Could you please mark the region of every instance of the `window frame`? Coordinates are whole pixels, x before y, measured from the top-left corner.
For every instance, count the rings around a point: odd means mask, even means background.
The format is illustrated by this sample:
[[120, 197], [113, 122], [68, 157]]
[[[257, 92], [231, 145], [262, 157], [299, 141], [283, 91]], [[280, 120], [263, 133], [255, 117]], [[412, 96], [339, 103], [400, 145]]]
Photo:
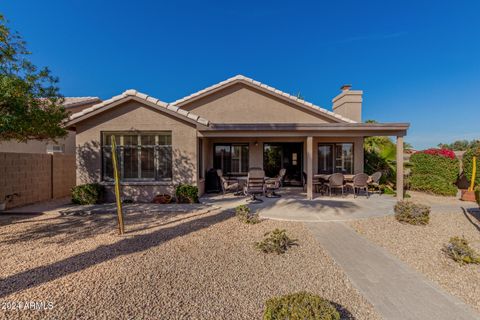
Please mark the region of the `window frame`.
[[[216, 157], [216, 147], [219, 146], [226, 146], [230, 148], [230, 170], [231, 172], [223, 172], [224, 175], [233, 176], [238, 176], [247, 175], [250, 165], [250, 147], [249, 143], [242, 142], [238, 142], [226, 143], [218, 142], [220, 143], [214, 143], [213, 146], [213, 163], [215, 167]], [[233, 152], [232, 151], [234, 146], [240, 147], [240, 151], [239, 156], [234, 159], [238, 160], [240, 172], [233, 172], [231, 170], [233, 166], [232, 165], [233, 155], [232, 157]], [[246, 147], [248, 148], [248, 152], [247, 154], [248, 158], [246, 171], [242, 171], [242, 153], [243, 155], [242, 147]], [[216, 169], [220, 169], [224, 170], [221, 168], [214, 168]]]
[[[113, 177], [107, 177], [107, 158], [105, 155], [105, 150], [108, 146], [111, 154], [113, 152], [110, 141], [107, 141], [107, 136], [114, 135], [118, 137], [117, 141], [117, 150], [120, 178], [121, 182], [143, 182], [147, 183], [152, 182], [171, 182], [173, 177], [173, 159], [172, 136], [172, 131], [101, 131], [101, 180], [104, 182], [112, 182], [114, 181]], [[124, 178], [125, 160], [124, 158], [125, 150], [124, 140], [125, 136], [136, 136], [137, 141], [137, 145], [131, 145], [137, 147], [137, 178]], [[154, 174], [153, 178], [142, 178], [142, 147], [153, 147], [153, 152]], [[160, 163], [160, 148], [170, 148], [170, 177], [163, 178], [159, 177]], [[155, 136], [155, 144], [142, 145], [142, 136]], [[160, 136], [169, 136], [170, 144], [160, 144]]]
[[[317, 173], [321, 175], [319, 162], [320, 160], [320, 146], [331, 146], [332, 148], [332, 171], [334, 171], [326, 174], [330, 174], [337, 173], [336, 168], [336, 147], [340, 145], [344, 145], [346, 144], [351, 145], [352, 153], [351, 160], [352, 158], [351, 172], [341, 172], [339, 173], [348, 174], [354, 174], [355, 170], [355, 143], [353, 142], [319, 142], [317, 145]], [[342, 157], [343, 159], [343, 155], [342, 153]], [[344, 162], [345, 160], [341, 161]]]

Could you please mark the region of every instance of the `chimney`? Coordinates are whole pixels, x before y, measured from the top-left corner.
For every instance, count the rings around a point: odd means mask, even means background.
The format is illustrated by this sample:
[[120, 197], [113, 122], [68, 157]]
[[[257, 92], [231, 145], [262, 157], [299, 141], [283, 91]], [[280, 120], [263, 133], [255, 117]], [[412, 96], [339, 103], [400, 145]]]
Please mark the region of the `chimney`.
[[334, 98], [332, 99], [333, 107], [333, 112], [357, 122], [362, 122], [362, 100], [363, 91], [359, 90], [351, 90], [352, 85], [346, 84], [340, 87], [342, 92]]

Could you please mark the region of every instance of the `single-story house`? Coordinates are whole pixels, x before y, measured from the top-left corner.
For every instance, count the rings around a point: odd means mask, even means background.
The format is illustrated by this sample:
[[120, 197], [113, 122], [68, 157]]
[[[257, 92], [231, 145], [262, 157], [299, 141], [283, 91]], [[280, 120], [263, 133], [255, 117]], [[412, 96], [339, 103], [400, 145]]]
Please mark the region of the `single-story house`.
[[[403, 188], [403, 139], [407, 132], [409, 123], [362, 123], [362, 90], [351, 90], [351, 86], [343, 86], [340, 93], [333, 100], [333, 111], [328, 110], [244, 76], [238, 75], [171, 103], [165, 102], [132, 89], [72, 115], [67, 125], [70, 130], [76, 131], [77, 164], [77, 184], [99, 182], [105, 185], [111, 197], [113, 193], [111, 136], [114, 135], [119, 149], [120, 171], [124, 195], [140, 201], [150, 201], [157, 193], [173, 193], [176, 184], [185, 183], [198, 186], [200, 194], [204, 192], [206, 172], [211, 168], [222, 169], [225, 175], [247, 175], [249, 168], [262, 167], [268, 176], [275, 176], [282, 167], [287, 169], [286, 182], [292, 185], [301, 185], [305, 171], [307, 179], [307, 198], [313, 198], [313, 174], [340, 172], [347, 174], [363, 173], [364, 167], [363, 141], [367, 136], [395, 136], [397, 141], [398, 166], [397, 185]], [[398, 192], [400, 198], [404, 192]]]

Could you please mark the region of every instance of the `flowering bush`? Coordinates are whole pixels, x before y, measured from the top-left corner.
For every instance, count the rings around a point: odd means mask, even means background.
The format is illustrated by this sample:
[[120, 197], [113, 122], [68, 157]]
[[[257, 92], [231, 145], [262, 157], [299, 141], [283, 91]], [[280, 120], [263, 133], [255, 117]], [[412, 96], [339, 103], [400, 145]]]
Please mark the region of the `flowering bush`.
[[440, 195], [447, 195], [454, 196], [458, 190], [454, 183], [458, 180], [459, 170], [459, 162], [452, 151], [447, 149], [430, 149], [424, 151], [418, 152], [412, 155], [410, 159], [411, 165], [412, 163], [411, 175], [409, 179], [410, 187], [413, 190], [428, 192]]
[[433, 155], [446, 157], [451, 159], [455, 159], [456, 155], [455, 155], [454, 151], [453, 151], [449, 149], [438, 149], [432, 148], [430, 149], [429, 149], [421, 151], [419, 152], [426, 154]]

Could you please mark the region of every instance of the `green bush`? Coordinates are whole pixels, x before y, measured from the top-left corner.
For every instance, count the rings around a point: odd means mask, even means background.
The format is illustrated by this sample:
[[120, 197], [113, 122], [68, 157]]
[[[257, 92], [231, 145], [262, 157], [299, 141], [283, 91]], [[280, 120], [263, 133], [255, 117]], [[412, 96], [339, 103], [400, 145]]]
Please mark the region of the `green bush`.
[[452, 183], [447, 182], [444, 178], [438, 176], [426, 174], [417, 174], [411, 176], [408, 181], [410, 186], [411, 190], [421, 191], [438, 195], [447, 196], [454, 196], [457, 194], [458, 188]]
[[175, 191], [177, 202], [180, 203], [198, 203], [198, 188], [195, 186], [185, 184], [181, 184], [176, 187], [176, 193]]
[[475, 183], [476, 185], [480, 185], [480, 147], [479, 147], [467, 150], [463, 156], [462, 163], [463, 161], [463, 169], [466, 177], [469, 183], [470, 183], [472, 176], [473, 161], [473, 157], [476, 156], [477, 157], [476, 168], [476, 176]]
[[412, 166], [411, 171], [411, 175], [408, 182], [412, 190], [428, 192], [440, 195], [456, 195], [457, 191], [457, 187], [454, 185], [458, 178], [459, 172], [459, 162], [457, 158], [452, 158], [436, 154], [431, 154], [420, 152], [411, 155], [410, 162]]
[[322, 297], [305, 292], [300, 292], [292, 294], [273, 298], [266, 301], [263, 319], [265, 320], [284, 319], [299, 320], [304, 319], [327, 320], [340, 320], [340, 315], [339, 313], [332, 303]]
[[408, 223], [414, 225], [424, 225], [428, 224], [430, 215], [430, 207], [422, 205], [413, 203], [408, 201], [398, 201], [394, 208], [395, 214], [395, 218], [400, 222]]
[[89, 184], [79, 185], [72, 188], [72, 202], [75, 204], [86, 205], [91, 204], [95, 204], [103, 201], [104, 190], [104, 186], [96, 183]]
[[461, 264], [469, 264], [471, 263], [476, 264], [480, 264], [480, 256], [469, 246], [468, 241], [464, 238], [456, 237], [452, 237], [449, 242], [444, 248], [444, 252], [455, 261]]
[[275, 229], [274, 231], [268, 232], [264, 234], [265, 238], [260, 242], [255, 243], [256, 248], [266, 253], [275, 253], [280, 254], [284, 253], [292, 246], [297, 245], [297, 239], [292, 239], [286, 234], [286, 230]]
[[245, 205], [240, 205], [235, 208], [236, 215], [239, 220], [244, 223], [249, 224], [255, 224], [261, 222], [257, 213], [251, 213], [249, 207]]

